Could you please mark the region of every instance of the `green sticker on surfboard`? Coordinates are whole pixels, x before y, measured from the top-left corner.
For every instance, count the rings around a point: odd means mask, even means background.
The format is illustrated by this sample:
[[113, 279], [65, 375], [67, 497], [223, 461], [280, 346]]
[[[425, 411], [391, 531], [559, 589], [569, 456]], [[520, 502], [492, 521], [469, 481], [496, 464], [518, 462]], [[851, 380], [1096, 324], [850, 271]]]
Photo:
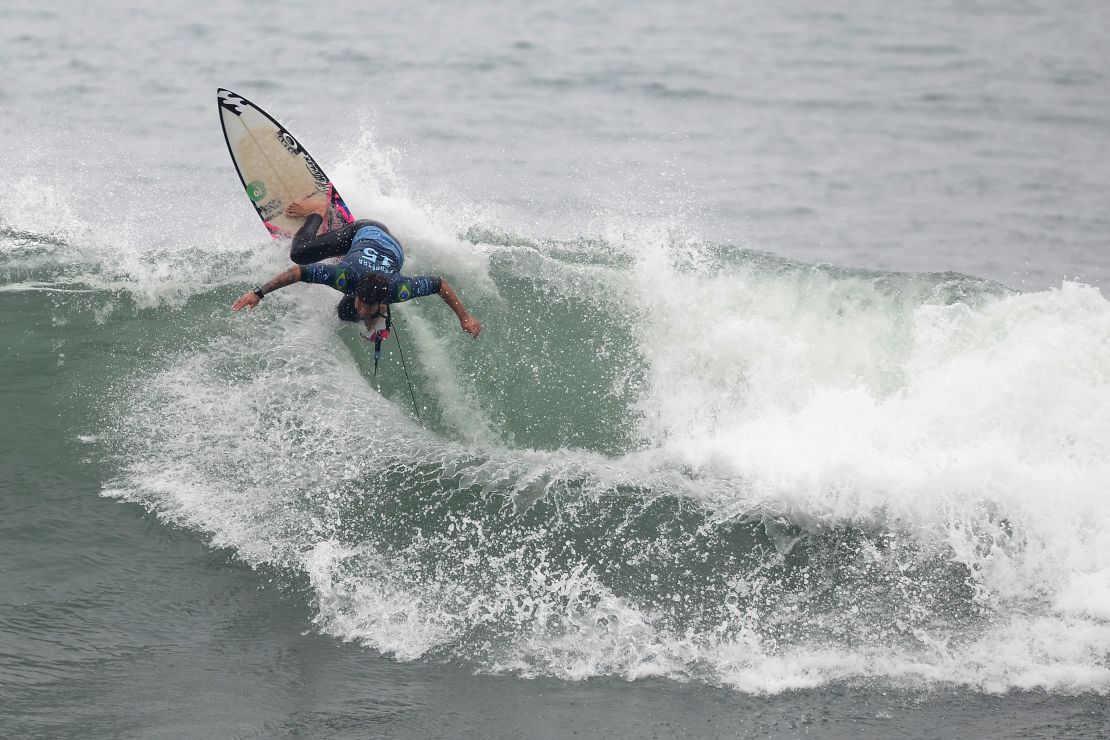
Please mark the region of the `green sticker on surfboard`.
[[247, 184], [246, 187], [247, 194], [252, 202], [257, 203], [265, 197], [268, 192], [264, 183], [258, 179]]

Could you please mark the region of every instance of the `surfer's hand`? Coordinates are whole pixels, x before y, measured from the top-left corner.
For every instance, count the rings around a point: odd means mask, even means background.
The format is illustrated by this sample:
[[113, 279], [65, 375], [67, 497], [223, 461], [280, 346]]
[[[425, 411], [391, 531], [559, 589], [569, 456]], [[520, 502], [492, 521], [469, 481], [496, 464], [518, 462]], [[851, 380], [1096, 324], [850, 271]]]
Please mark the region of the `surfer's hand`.
[[473, 337], [478, 338], [481, 328], [480, 323], [469, 314], [460, 318], [460, 322], [462, 329]]
[[260, 299], [254, 291], [250, 291], [243, 294], [231, 307], [233, 311], [238, 311], [245, 307], [251, 309], [260, 303]]

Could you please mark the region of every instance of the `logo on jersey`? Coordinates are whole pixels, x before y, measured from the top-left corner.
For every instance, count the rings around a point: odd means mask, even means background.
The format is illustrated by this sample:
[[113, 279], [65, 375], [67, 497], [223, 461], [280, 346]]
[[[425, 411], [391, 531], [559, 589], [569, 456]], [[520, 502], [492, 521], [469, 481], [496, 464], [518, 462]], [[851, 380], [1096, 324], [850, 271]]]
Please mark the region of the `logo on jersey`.
[[342, 291], [347, 287], [350, 277], [348, 269], [339, 269], [336, 274], [335, 279], [335, 287]]
[[360, 256], [357, 258], [359, 263], [363, 266], [378, 272], [383, 272], [387, 273], [396, 271], [395, 262], [388, 256], [376, 250], [382, 245], [375, 241], [371, 241], [370, 245], [362, 248]]
[[397, 297], [399, 301], [408, 301], [412, 296], [412, 290], [410, 284], [406, 282], [402, 282], [397, 289]]
[[267, 196], [267, 190], [265, 184], [260, 180], [255, 180], [246, 185], [246, 191], [248, 196], [252, 202], [257, 203]]

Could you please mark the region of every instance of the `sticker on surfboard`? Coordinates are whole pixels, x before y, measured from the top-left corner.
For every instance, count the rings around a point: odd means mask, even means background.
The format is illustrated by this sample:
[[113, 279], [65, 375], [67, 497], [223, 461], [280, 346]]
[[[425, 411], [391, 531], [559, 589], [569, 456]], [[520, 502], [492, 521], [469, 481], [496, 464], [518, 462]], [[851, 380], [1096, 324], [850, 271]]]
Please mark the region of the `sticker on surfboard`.
[[275, 238], [291, 238], [303, 223], [303, 219], [285, 215], [285, 208], [293, 202], [302, 201], [311, 206], [326, 203], [328, 207], [321, 231], [328, 231], [354, 221], [352, 214], [330, 180], [307, 151], [282, 125], [260, 108], [236, 93], [220, 88], [218, 92], [218, 104], [224, 136], [235, 167], [249, 199], [265, 226]]

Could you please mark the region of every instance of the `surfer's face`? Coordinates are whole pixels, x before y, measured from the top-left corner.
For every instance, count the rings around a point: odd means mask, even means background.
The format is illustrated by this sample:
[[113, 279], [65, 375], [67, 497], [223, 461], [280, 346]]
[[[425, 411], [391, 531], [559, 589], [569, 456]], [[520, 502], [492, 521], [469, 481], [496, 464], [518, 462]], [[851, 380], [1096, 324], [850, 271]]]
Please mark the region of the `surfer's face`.
[[363, 319], [371, 318], [375, 312], [375, 306], [366, 303], [361, 300], [361, 298], [356, 297], [354, 304], [355, 309], [359, 317]]
[[380, 275], [372, 274], [359, 278], [354, 294], [358, 305], [369, 307], [376, 307], [387, 300], [389, 291], [389, 282]]

